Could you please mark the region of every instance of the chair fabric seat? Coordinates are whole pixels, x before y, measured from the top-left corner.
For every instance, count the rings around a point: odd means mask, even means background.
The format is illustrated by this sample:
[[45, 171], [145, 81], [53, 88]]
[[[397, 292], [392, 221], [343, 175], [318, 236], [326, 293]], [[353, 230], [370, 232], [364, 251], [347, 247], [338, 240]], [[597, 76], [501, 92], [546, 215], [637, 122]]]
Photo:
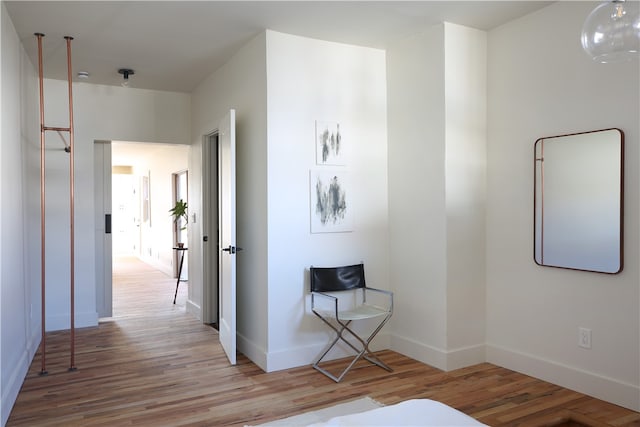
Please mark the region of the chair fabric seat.
[[[350, 310], [338, 311], [338, 319], [348, 321], [354, 320], [367, 319], [382, 316], [389, 314], [389, 310], [373, 305], [363, 304]], [[335, 318], [335, 311], [329, 310], [321, 310], [322, 314], [328, 317]]]

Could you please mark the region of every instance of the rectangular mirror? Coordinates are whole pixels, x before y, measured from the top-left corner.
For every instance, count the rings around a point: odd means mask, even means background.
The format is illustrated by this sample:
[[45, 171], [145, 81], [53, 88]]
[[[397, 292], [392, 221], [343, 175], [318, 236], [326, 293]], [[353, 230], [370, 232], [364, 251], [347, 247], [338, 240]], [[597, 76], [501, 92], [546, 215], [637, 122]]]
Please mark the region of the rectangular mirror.
[[616, 128], [537, 139], [535, 144], [534, 201], [534, 260], [539, 265], [614, 274], [623, 270], [623, 189], [624, 133]]

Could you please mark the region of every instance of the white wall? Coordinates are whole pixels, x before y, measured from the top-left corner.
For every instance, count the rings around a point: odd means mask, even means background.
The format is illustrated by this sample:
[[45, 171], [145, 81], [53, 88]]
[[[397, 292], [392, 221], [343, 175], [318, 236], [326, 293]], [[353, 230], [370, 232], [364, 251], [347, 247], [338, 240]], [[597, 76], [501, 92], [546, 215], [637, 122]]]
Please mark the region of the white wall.
[[[389, 290], [387, 208], [386, 79], [384, 51], [328, 42], [267, 31], [268, 157], [268, 339], [267, 372], [311, 363], [326, 345], [326, 327], [310, 311], [308, 269], [310, 265], [325, 266], [364, 262], [368, 285]], [[332, 168], [349, 172], [351, 191], [349, 200], [354, 218], [353, 232], [310, 234], [310, 201], [309, 174], [311, 169], [333, 169], [316, 165], [315, 121], [339, 122], [345, 146], [349, 154], [347, 166]], [[377, 344], [388, 348], [383, 338]]]
[[[202, 201], [194, 196], [202, 194], [202, 159], [203, 137], [217, 129], [220, 121], [231, 108], [236, 110], [237, 245], [245, 249], [237, 255], [237, 348], [265, 370], [266, 366], [265, 355], [267, 344], [267, 313], [266, 309], [267, 287], [267, 180], [266, 101], [265, 36], [263, 32], [242, 48], [227, 63], [204, 80], [192, 93], [192, 147], [189, 171], [190, 212], [202, 218]], [[209, 235], [210, 250], [216, 252], [216, 237], [214, 232], [201, 229], [204, 224], [200, 221], [189, 226], [190, 254], [189, 300], [188, 309], [197, 316], [201, 317], [202, 291], [202, 237], [206, 231]]]
[[446, 23], [429, 28], [423, 33], [398, 41], [388, 49], [387, 57], [389, 112], [389, 215], [391, 276], [396, 299], [392, 348], [424, 362], [443, 369], [451, 369], [484, 361], [485, 312], [484, 305], [484, 258], [486, 110], [486, 34], [480, 31]]
[[[639, 230], [639, 174], [640, 61], [614, 64], [593, 63], [581, 49], [579, 37], [582, 24], [593, 6], [590, 2], [559, 2], [489, 32], [489, 79], [487, 243], [487, 360], [636, 410], [640, 410], [640, 397]], [[541, 267], [533, 263], [533, 146], [537, 138], [611, 127], [620, 127], [626, 135], [625, 172], [624, 242], [625, 268], [619, 275], [610, 275]], [[577, 347], [579, 326], [593, 330], [592, 348], [588, 350]]]
[[0, 274], [0, 329], [0, 366], [5, 368], [0, 371], [0, 424], [5, 424], [37, 346], [40, 333], [40, 312], [39, 295], [40, 271], [39, 252], [39, 227], [32, 226], [39, 223], [39, 191], [33, 192], [28, 190], [30, 184], [39, 184], [39, 174], [32, 168], [39, 163], [39, 142], [36, 105], [35, 69], [29, 62], [3, 3], [0, 7], [1, 19], [1, 51], [2, 59], [0, 75], [1, 104], [0, 165], [0, 236]]
[[443, 352], [446, 347], [446, 255], [445, 158], [444, 25], [438, 25], [416, 35], [398, 42], [387, 49], [389, 202], [390, 274], [395, 294], [395, 312], [393, 320], [393, 348], [418, 360], [428, 361], [435, 366], [443, 367], [445, 363]]
[[[173, 206], [172, 196], [173, 180], [173, 174], [182, 171], [188, 170], [190, 147], [186, 145], [144, 144], [141, 148], [148, 152], [145, 156], [136, 158], [124, 166], [133, 166], [133, 177], [136, 181], [136, 187], [140, 188], [142, 176], [149, 176], [150, 210], [149, 221], [145, 222], [139, 217], [140, 225], [140, 258], [149, 264], [169, 275], [173, 275], [174, 266], [173, 235], [173, 218], [168, 212]], [[128, 143], [119, 143], [111, 148], [116, 156], [119, 148]], [[183, 278], [187, 269], [186, 260], [183, 269]]]
[[[190, 98], [188, 94], [155, 91], [80, 83], [74, 84], [75, 162], [76, 274], [76, 327], [97, 325], [96, 298], [96, 275], [94, 251], [94, 174], [93, 150], [94, 140], [117, 140], [187, 144], [189, 140]], [[61, 150], [62, 144], [56, 134], [47, 133], [47, 225], [47, 304], [47, 330], [67, 329], [69, 325], [69, 187], [68, 170], [69, 155]], [[47, 126], [68, 126], [67, 82], [47, 79], [45, 83], [45, 121]]]
[[[386, 211], [386, 149], [384, 52], [319, 41], [266, 31], [242, 48], [230, 61], [200, 84], [193, 94], [193, 137], [191, 194], [198, 194], [200, 190], [202, 144], [203, 136], [215, 130], [227, 110], [234, 107], [237, 117], [237, 242], [244, 250], [238, 254], [238, 348], [259, 366], [268, 371], [310, 363], [326, 342], [326, 331], [308, 310], [308, 282], [306, 270], [311, 265], [365, 261], [369, 283], [388, 289]], [[310, 235], [309, 170], [315, 166], [315, 120], [338, 121], [344, 126], [346, 141], [352, 146], [354, 155], [349, 166], [354, 186], [359, 192], [355, 198], [356, 230], [351, 233]], [[193, 267], [190, 271], [190, 311], [200, 315], [202, 276]], [[201, 224], [190, 227], [192, 241], [202, 240]], [[193, 262], [202, 256], [202, 247], [195, 247], [191, 254]], [[190, 205], [199, 215], [202, 201], [190, 200]]]
[[[2, 359], [2, 348], [1, 329], [0, 331], [0, 425], [4, 425], [8, 417], [5, 417], [3, 409], [3, 402], [5, 401], [3, 391], [4, 387], [3, 386]], [[4, 4], [0, 5], [0, 53], [2, 52], [3, 40], [5, 37], [3, 31], [7, 26], [3, 24], [5, 13], [6, 15]], [[1, 178], [3, 169], [2, 164], [3, 151], [1, 141], [2, 143], [2, 135], [3, 122], [1, 118], [3, 117], [2, 112], [3, 108], [1, 100], [0, 103], [0, 176]], [[2, 262], [0, 261], [0, 322], [1, 320], [2, 294]], [[2, 91], [3, 75], [0, 58], [0, 100], [4, 99], [2, 96]], [[0, 228], [2, 223], [2, 208], [5, 202], [0, 191]], [[2, 241], [0, 238], [0, 259], [2, 259], [3, 247]]]
[[448, 355], [447, 370], [479, 363], [485, 359], [485, 255], [486, 168], [487, 98], [487, 49], [486, 32], [448, 23], [444, 24], [445, 77], [445, 130], [446, 136], [445, 165], [447, 228], [447, 346]]

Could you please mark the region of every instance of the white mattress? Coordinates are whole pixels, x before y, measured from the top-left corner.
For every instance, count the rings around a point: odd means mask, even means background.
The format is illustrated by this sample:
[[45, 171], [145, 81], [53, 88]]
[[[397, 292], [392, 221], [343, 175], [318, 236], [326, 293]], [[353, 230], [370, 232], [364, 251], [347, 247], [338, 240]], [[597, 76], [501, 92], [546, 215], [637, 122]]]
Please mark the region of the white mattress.
[[439, 402], [427, 399], [412, 399], [393, 405], [381, 407], [360, 413], [335, 417], [325, 422], [312, 424], [308, 427], [353, 426], [386, 426], [390, 427], [407, 426], [429, 426], [448, 427], [487, 426], [457, 410]]

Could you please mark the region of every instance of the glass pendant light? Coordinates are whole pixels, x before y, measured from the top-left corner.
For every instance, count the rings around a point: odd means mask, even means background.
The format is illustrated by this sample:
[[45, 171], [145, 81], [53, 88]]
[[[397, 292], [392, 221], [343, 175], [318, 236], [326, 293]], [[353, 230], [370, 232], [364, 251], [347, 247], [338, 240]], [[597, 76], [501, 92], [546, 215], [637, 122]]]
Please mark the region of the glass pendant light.
[[635, 59], [640, 58], [640, 2], [633, 0], [629, 1], [621, 0], [613, 0], [599, 5], [588, 16], [583, 26], [581, 39], [583, 48], [595, 61], [604, 63]]

